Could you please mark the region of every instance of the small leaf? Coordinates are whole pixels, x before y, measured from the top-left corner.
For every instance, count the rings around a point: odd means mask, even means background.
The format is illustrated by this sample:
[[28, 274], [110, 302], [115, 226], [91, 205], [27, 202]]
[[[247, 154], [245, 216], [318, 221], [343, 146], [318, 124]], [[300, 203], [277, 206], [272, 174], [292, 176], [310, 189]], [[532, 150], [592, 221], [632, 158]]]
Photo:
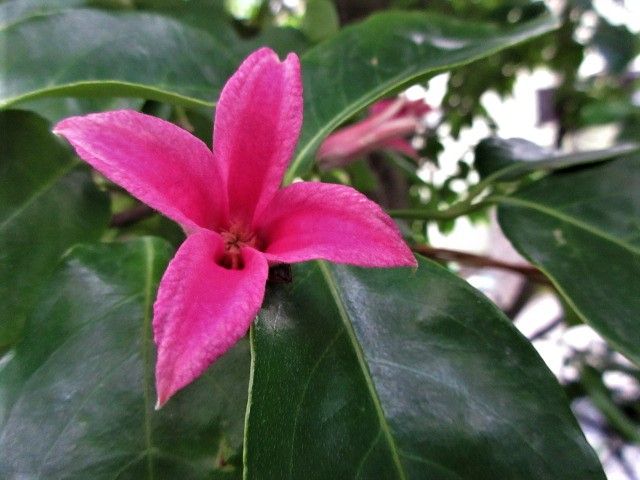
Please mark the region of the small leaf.
[[514, 138], [507, 140], [495, 137], [482, 140], [475, 148], [475, 165], [482, 178], [490, 176], [495, 179], [512, 180], [537, 170], [558, 170], [590, 163], [598, 163], [638, 149], [638, 145], [628, 144], [620, 145], [600, 150], [569, 153], [563, 153], [544, 148], [524, 139]]
[[608, 340], [613, 346], [636, 363], [640, 364], [640, 251], [640, 155], [634, 154], [621, 157], [610, 162], [570, 171], [559, 172], [534, 183], [511, 196], [500, 198], [498, 212], [500, 225], [517, 250], [545, 273], [580, 317]]
[[309, 39], [314, 42], [318, 42], [327, 38], [336, 33], [340, 28], [338, 14], [332, 1], [328, 0], [308, 0], [306, 4], [306, 9], [302, 23], [302, 30]]
[[54, 268], [63, 253], [76, 243], [97, 240], [106, 228], [109, 216], [108, 198], [95, 187], [87, 170], [79, 166], [69, 150], [50, 133], [50, 125], [43, 119], [34, 114], [18, 111], [0, 112], [0, 129], [2, 133], [0, 145], [0, 296], [4, 300], [0, 312], [0, 350], [16, 341], [25, 318], [31, 308], [39, 287]]
[[70, 253], [43, 290], [38, 304], [29, 319], [24, 340], [9, 354], [0, 372], [0, 474], [4, 478], [89, 479], [180, 479], [241, 478], [239, 455], [242, 442], [243, 418], [249, 363], [247, 343], [242, 342], [220, 360], [205, 375], [174, 398], [161, 411], [155, 411], [154, 370], [155, 357], [150, 325], [152, 305], [159, 279], [171, 255], [171, 248], [162, 240], [145, 237], [131, 242], [77, 247]]
[[603, 472], [571, 413], [561, 389], [531, 345], [488, 300], [462, 280], [431, 262], [420, 259], [416, 273], [408, 269], [369, 270], [315, 263], [294, 266], [293, 283], [270, 287], [263, 310], [251, 331], [253, 368], [245, 436], [245, 478], [324, 479], [328, 478], [417, 479], [604, 479]]

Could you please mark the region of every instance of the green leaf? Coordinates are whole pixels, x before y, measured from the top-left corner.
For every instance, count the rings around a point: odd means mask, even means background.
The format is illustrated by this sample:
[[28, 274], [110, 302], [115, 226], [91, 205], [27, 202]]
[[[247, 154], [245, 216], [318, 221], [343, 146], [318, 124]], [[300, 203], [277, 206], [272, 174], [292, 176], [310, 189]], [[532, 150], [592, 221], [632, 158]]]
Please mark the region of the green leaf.
[[313, 155], [323, 139], [334, 129], [355, 114], [379, 98], [440, 72], [490, 55], [498, 51], [542, 34], [556, 28], [556, 20], [549, 15], [506, 29], [476, 22], [465, 22], [432, 13], [391, 11], [374, 15], [362, 22], [343, 29], [340, 33], [306, 52], [302, 59], [305, 98], [304, 123], [298, 150], [286, 177], [287, 183], [307, 171], [313, 162]]
[[95, 187], [87, 170], [79, 166], [70, 152], [50, 132], [50, 126], [45, 120], [33, 114], [19, 111], [0, 112], [0, 128], [2, 135], [0, 142], [0, 253], [0, 298], [4, 299], [0, 312], [0, 351], [18, 338], [22, 324], [34, 301], [38, 288], [54, 268], [63, 253], [74, 244], [98, 239], [106, 228], [109, 216], [108, 198]]
[[534, 183], [511, 196], [499, 198], [499, 220], [502, 228], [517, 250], [545, 273], [580, 317], [600, 333], [617, 349], [640, 365], [640, 325], [638, 315], [640, 311], [640, 155], [635, 154], [622, 157], [610, 162], [573, 171], [559, 172]]
[[292, 284], [270, 287], [263, 310], [251, 331], [253, 365], [245, 435], [245, 478], [323, 479], [327, 478], [442, 479], [490, 478], [509, 479], [604, 479], [601, 468], [570, 412], [564, 394], [531, 345], [489, 301], [463, 281], [433, 262], [420, 259], [416, 273], [409, 269], [369, 270], [315, 263], [295, 266]]
[[338, 14], [332, 0], [308, 0], [306, 3], [306, 10], [302, 22], [302, 30], [311, 41], [318, 42], [325, 39], [338, 32], [340, 27]]
[[154, 411], [154, 351], [150, 328], [151, 311], [158, 281], [171, 255], [171, 248], [162, 240], [144, 237], [131, 242], [77, 247], [69, 254], [42, 292], [40, 301], [29, 319], [24, 340], [11, 352], [0, 371], [0, 459], [0, 478], [92, 479], [204, 479], [239, 478], [244, 406], [249, 369], [249, 346], [243, 341], [220, 360], [204, 376], [177, 395], [160, 411]]
[[112, 110], [125, 109], [139, 110], [143, 106], [144, 101], [140, 99], [124, 98], [75, 98], [45, 97], [23, 103], [20, 106], [21, 109], [32, 111], [45, 118], [53, 124], [67, 117], [79, 115], [84, 115], [88, 113]]
[[491, 137], [481, 141], [475, 148], [475, 165], [482, 178], [490, 177], [496, 180], [511, 180], [538, 170], [556, 170], [578, 166], [584, 164], [601, 162], [638, 149], [638, 145], [632, 144], [624, 144], [600, 150], [566, 153], [559, 152], [541, 147], [534, 143], [520, 138], [505, 139]]
[[258, 46], [271, 45], [279, 52], [304, 49], [306, 42], [301, 34], [290, 29], [267, 28], [263, 34], [243, 41], [236, 33], [217, 1], [172, 2], [154, 7], [146, 4], [147, 11], [109, 11], [78, 7], [78, 1], [60, 1], [54, 6], [35, 5], [29, 0], [16, 0], [17, 8], [0, 4], [0, 49], [3, 53], [3, 73], [0, 79], [0, 109], [19, 102], [50, 96], [113, 96], [146, 98], [190, 106], [212, 106], [221, 88], [247, 54]]
[[134, 96], [189, 105], [211, 105], [225, 81], [233, 72], [241, 57], [229, 47], [235, 45], [236, 37], [222, 18], [215, 30], [207, 31], [187, 23], [155, 13], [128, 11], [111, 12], [80, 8], [74, 9], [51, 10], [40, 14], [31, 14], [0, 26], [0, 51], [4, 52], [4, 70], [0, 85], [0, 107], [44, 96]]

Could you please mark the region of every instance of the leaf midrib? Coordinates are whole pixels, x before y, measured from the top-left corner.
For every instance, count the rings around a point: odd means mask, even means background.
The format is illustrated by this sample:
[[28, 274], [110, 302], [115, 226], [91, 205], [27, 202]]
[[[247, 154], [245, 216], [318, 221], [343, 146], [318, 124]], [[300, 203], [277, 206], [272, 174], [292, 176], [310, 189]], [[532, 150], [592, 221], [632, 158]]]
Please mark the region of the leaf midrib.
[[400, 460], [399, 451], [389, 425], [387, 421], [376, 389], [372, 379], [365, 360], [364, 353], [359, 343], [345, 307], [344, 302], [339, 292], [335, 279], [324, 261], [318, 261], [317, 264], [335, 302], [341, 319], [357, 357], [358, 363], [374, 405], [380, 426], [390, 450], [400, 479], [405, 480], [407, 478]]
[[150, 384], [152, 379], [153, 374], [150, 367], [151, 347], [149, 344], [151, 327], [150, 323], [151, 315], [151, 306], [154, 272], [154, 263], [155, 255], [151, 239], [144, 236], [143, 241], [145, 257], [144, 298], [144, 310], [142, 330], [142, 357], [144, 365], [144, 428], [147, 457], [147, 470], [149, 479], [154, 479], [154, 473], [151, 418], [153, 412], [153, 406], [151, 398]]

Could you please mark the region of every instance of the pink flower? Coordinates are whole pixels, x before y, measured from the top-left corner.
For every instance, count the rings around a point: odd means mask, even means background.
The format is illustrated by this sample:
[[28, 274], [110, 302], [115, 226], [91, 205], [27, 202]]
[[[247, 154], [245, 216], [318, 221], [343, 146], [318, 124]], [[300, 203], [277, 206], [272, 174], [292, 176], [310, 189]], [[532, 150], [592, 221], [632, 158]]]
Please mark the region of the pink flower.
[[430, 106], [420, 100], [412, 101], [403, 98], [380, 100], [371, 106], [368, 117], [361, 121], [338, 130], [326, 138], [319, 148], [317, 155], [317, 161], [322, 168], [330, 168], [344, 165], [361, 156], [376, 150], [387, 149], [397, 151], [409, 157], [417, 160], [420, 156], [405, 137], [415, 134], [419, 127], [422, 117], [431, 110]]
[[245, 335], [263, 300], [269, 265], [319, 259], [371, 267], [415, 266], [416, 262], [391, 219], [375, 204], [353, 189], [341, 185], [301, 182], [280, 189], [281, 180], [296, 144], [302, 121], [302, 91], [299, 59], [292, 53], [282, 63], [273, 51], [263, 47], [248, 57], [224, 87], [215, 114], [213, 151], [191, 134], [168, 122], [133, 111], [115, 111], [65, 119], [55, 126], [54, 132], [67, 138], [81, 158], [133, 195], [183, 226], [188, 235], [169, 265], [161, 281], [154, 307], [153, 330], [157, 347], [156, 384], [159, 408], [177, 391], [194, 380], [214, 361]]

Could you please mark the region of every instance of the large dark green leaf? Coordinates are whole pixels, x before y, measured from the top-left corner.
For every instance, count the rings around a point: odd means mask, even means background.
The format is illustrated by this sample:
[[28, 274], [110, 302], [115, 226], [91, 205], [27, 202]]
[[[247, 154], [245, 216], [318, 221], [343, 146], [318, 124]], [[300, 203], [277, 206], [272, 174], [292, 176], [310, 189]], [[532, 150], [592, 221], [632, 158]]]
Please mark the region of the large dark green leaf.
[[80, 168], [69, 151], [50, 132], [50, 127], [45, 120], [31, 113], [16, 111], [0, 112], [0, 129], [2, 133], [0, 145], [0, 296], [2, 303], [0, 310], [0, 350], [15, 340], [26, 315], [31, 307], [38, 288], [66, 250], [74, 244], [99, 238], [106, 227], [109, 215], [108, 198], [96, 189], [86, 169]]
[[555, 151], [541, 147], [534, 143], [521, 138], [504, 139], [493, 137], [480, 141], [475, 150], [475, 166], [482, 177], [491, 177], [495, 179], [508, 180], [522, 176], [537, 170], [556, 170], [573, 167], [585, 164], [601, 162], [638, 149], [638, 145], [628, 144], [618, 145], [607, 149], [566, 153]]
[[380, 97], [441, 71], [490, 55], [500, 50], [552, 30], [557, 24], [552, 17], [546, 16], [506, 29], [475, 22], [462, 22], [455, 19], [429, 13], [392, 11], [378, 14], [359, 24], [346, 28], [329, 40], [308, 51], [302, 58], [305, 99], [305, 120], [297, 154], [288, 173], [288, 181], [305, 172], [313, 161], [313, 154], [326, 135], [350, 117]]
[[247, 478], [284, 479], [420, 478], [431, 479], [603, 479], [603, 474], [594, 455], [573, 418], [560, 388], [533, 348], [489, 301], [459, 278], [431, 262], [420, 259], [418, 269], [368, 270], [314, 263], [295, 267], [293, 284], [271, 287], [263, 310], [252, 330], [253, 367], [245, 435], [245, 465]]
[[243, 341], [225, 356], [204, 376], [176, 396], [159, 412], [154, 411], [154, 350], [150, 329], [151, 310], [157, 284], [172, 251], [164, 241], [145, 237], [129, 243], [76, 247], [43, 289], [40, 301], [29, 319], [24, 340], [12, 351], [0, 370], [0, 478], [79, 479], [196, 479], [239, 478], [241, 471], [239, 464], [249, 366], [248, 345]]
[[132, 96], [190, 104], [211, 105], [224, 81], [232, 74], [240, 59], [238, 53], [233, 51], [236, 38], [232, 31], [221, 20], [219, 28], [209, 32], [187, 23], [157, 13], [128, 11], [116, 12], [80, 8], [74, 9], [51, 10], [45, 13], [27, 15], [0, 27], [0, 51], [4, 52], [3, 76], [0, 81], [0, 107], [29, 99], [53, 95], [93, 95]]
[[261, 36], [244, 41], [236, 34], [217, 2], [198, 1], [190, 2], [172, 2], [144, 11], [110, 11], [87, 8], [70, 8], [82, 2], [57, 2], [56, 6], [35, 6], [30, 0], [17, 0], [18, 8], [0, 5], [0, 49], [3, 53], [3, 70], [0, 79], [0, 108], [16, 103], [45, 96], [122, 96], [139, 97], [189, 105], [212, 105], [224, 83], [247, 53], [259, 44], [270, 44], [277, 50], [300, 50], [306, 44], [301, 35], [288, 29], [269, 29]]
[[640, 365], [640, 154], [620, 158], [607, 163], [575, 171], [559, 172], [533, 184], [512, 196], [500, 199], [499, 220], [505, 233], [517, 249], [548, 276], [576, 312], [623, 353]]

